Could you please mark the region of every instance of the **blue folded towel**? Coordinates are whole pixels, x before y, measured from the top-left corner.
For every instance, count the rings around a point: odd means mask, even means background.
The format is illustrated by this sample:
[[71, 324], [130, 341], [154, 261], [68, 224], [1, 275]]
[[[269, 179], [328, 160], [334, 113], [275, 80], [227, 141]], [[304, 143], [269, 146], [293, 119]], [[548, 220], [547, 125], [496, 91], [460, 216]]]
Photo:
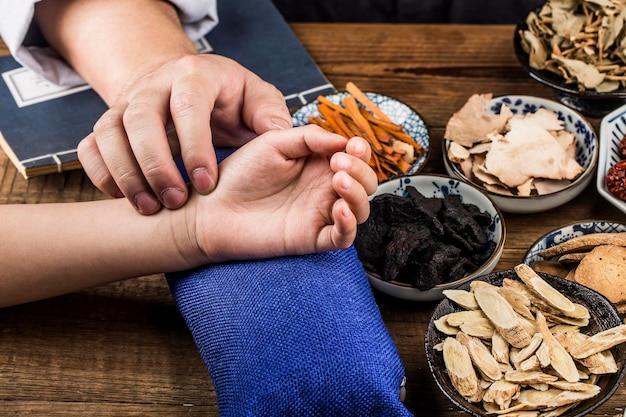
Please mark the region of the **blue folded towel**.
[[396, 417], [413, 415], [402, 405], [399, 394], [404, 375], [404, 369], [394, 344], [382, 320], [365, 274], [353, 248], [345, 250], [300, 256], [219, 264], [167, 275], [171, 291], [192, 334], [215, 387], [221, 417], [265, 416], [270, 417], [289, 416]]

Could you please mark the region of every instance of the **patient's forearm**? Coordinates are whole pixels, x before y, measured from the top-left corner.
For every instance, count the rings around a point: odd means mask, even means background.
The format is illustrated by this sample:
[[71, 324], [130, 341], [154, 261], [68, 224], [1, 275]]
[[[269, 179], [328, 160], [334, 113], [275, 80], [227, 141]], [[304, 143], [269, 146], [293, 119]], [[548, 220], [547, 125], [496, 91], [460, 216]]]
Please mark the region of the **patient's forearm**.
[[[193, 244], [185, 246], [186, 227], [183, 223], [175, 223], [172, 211], [164, 210], [152, 216], [141, 216], [123, 199], [89, 202], [0, 206], [0, 298], [0, 306], [12, 305], [40, 299], [123, 279], [144, 275], [188, 268], [199, 261], [192, 248]], [[176, 216], [184, 214], [181, 209]]]

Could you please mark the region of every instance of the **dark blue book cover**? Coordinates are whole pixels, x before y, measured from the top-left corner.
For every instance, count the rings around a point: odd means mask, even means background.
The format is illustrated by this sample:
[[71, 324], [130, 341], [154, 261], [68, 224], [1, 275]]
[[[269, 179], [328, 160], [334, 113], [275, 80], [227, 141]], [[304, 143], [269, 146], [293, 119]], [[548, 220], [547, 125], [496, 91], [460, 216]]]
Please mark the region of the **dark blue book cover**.
[[[81, 139], [90, 133], [94, 124], [107, 109], [106, 105], [93, 90], [86, 86], [68, 91], [63, 91], [48, 82], [46, 88], [38, 89], [35, 84], [46, 82], [22, 67], [10, 56], [0, 57], [0, 145], [25, 178], [66, 170], [80, 168], [76, 153], [76, 148]], [[206, 36], [204, 44], [209, 46], [212, 52], [232, 58], [278, 88], [285, 96], [288, 107], [295, 108], [315, 99], [319, 95], [334, 92], [334, 88], [328, 81], [272, 3], [268, 0], [229, 0], [218, 2], [219, 24]]]

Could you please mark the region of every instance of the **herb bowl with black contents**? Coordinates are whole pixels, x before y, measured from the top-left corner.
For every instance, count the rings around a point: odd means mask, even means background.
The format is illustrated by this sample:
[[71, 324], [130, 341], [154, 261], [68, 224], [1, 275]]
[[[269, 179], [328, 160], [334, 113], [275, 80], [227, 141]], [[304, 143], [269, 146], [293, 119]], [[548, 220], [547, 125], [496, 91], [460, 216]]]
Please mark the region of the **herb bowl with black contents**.
[[449, 175], [468, 181], [490, 197], [502, 211], [513, 213], [532, 213], [546, 211], [565, 204], [580, 194], [593, 181], [598, 162], [599, 148], [597, 136], [592, 125], [579, 113], [557, 102], [539, 97], [511, 95], [492, 98], [491, 94], [475, 94], [448, 120], [443, 140], [443, 153], [444, 165]]
[[384, 293], [402, 299], [414, 301], [434, 301], [443, 298], [443, 290], [455, 288], [481, 275], [492, 271], [500, 259], [504, 246], [506, 231], [502, 214], [491, 199], [466, 182], [445, 175], [422, 174], [398, 178], [382, 183], [370, 198], [371, 213], [367, 221], [359, 226], [355, 243], [356, 249], [372, 287]]

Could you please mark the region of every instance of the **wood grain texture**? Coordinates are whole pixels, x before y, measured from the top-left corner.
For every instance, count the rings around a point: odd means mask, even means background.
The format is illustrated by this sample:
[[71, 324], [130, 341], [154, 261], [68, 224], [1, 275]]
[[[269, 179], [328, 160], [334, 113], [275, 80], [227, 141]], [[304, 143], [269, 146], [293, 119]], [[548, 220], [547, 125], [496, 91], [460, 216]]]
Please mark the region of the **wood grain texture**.
[[[100, 287], [44, 301], [0, 310], [0, 415], [25, 416], [159, 416], [218, 416], [216, 398], [209, 376], [161, 275], [155, 275]], [[291, 26], [330, 81], [340, 90], [351, 80], [362, 89], [394, 97], [412, 106], [425, 120], [431, 136], [432, 150], [424, 172], [444, 173], [441, 150], [442, 135], [448, 119], [473, 93], [524, 94], [552, 98], [551, 90], [530, 79], [517, 63], [512, 47], [513, 26], [344, 24], [302, 24]], [[460, 412], [441, 393], [429, 373], [424, 352], [424, 334], [434, 303], [416, 303], [401, 301], [376, 293], [382, 315], [407, 369], [407, 406], [418, 416], [457, 416]], [[507, 236], [503, 256], [495, 270], [510, 269], [521, 261], [528, 247], [543, 234], [567, 222], [595, 218], [624, 222], [624, 215], [600, 198], [593, 183], [583, 194], [566, 205], [540, 214], [505, 214]], [[4, 153], [0, 153], [0, 203], [35, 203], [65, 201], [81, 201], [105, 198], [80, 171], [50, 175], [26, 181], [15, 170]], [[622, 385], [609, 401], [590, 415], [595, 416], [620, 416], [626, 403], [626, 388]], [[595, 128], [599, 129], [599, 120], [591, 120]], [[7, 53], [5, 46], [0, 43], [0, 53]]]

